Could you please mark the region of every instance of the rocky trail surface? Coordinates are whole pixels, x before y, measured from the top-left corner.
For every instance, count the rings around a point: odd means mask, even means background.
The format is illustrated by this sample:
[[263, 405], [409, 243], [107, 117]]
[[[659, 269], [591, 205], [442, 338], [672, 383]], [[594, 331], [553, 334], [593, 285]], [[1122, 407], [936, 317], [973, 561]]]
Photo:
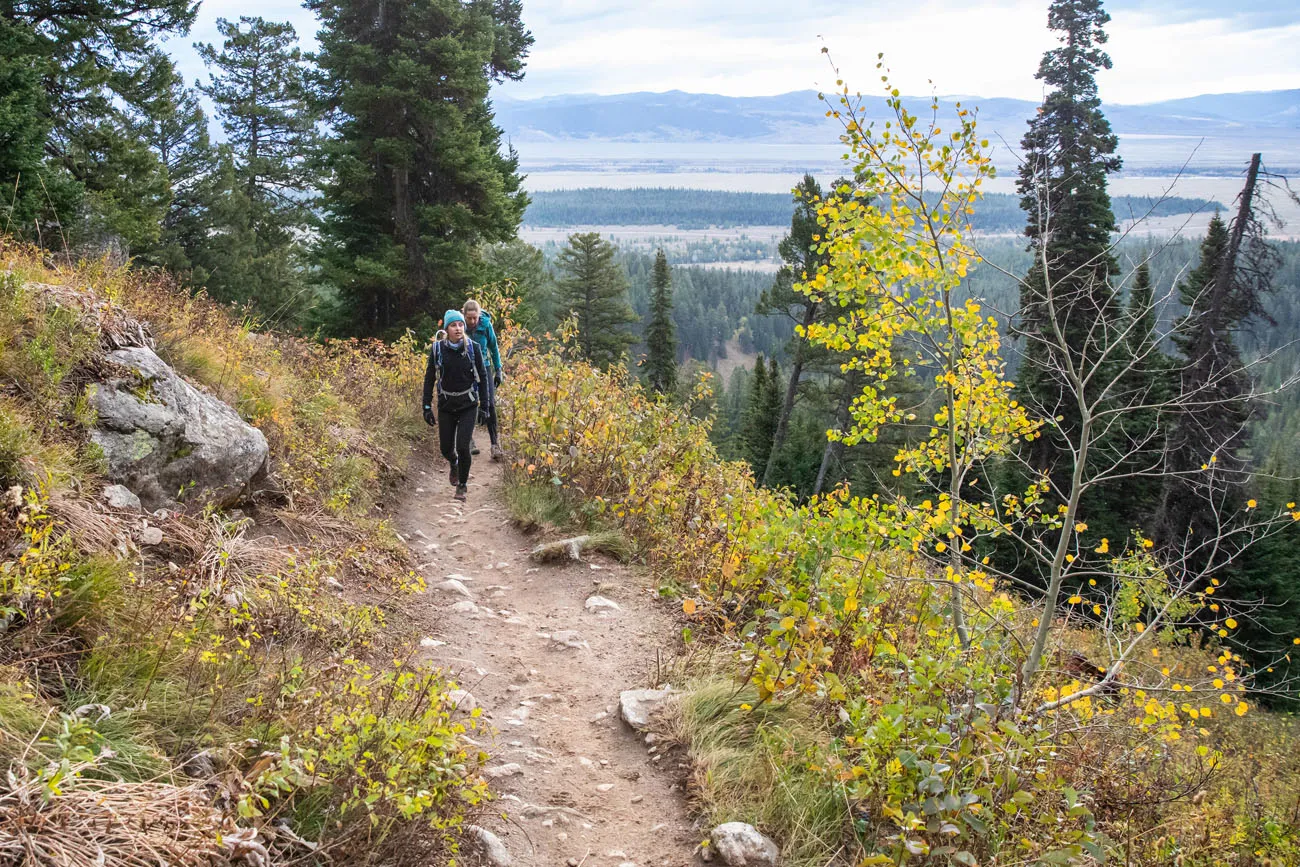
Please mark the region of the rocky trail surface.
[[396, 509], [398, 528], [411, 546], [428, 581], [429, 591], [410, 600], [405, 608], [424, 632], [423, 650], [429, 660], [452, 671], [467, 694], [460, 697], [464, 708], [481, 707], [485, 727], [473, 737], [492, 758], [486, 771], [498, 796], [480, 822], [490, 835], [479, 851], [484, 863], [522, 867], [677, 867], [697, 862], [694, 852], [701, 836], [688, 815], [677, 755], [661, 755], [619, 717], [620, 692], [654, 685], [660, 653], [666, 658], [677, 629], [656, 603], [647, 578], [637, 570], [594, 555], [560, 564], [533, 564], [528, 555], [535, 542], [514, 527], [501, 500], [502, 466], [486, 461], [486, 453], [473, 466], [467, 504], [453, 501], [444, 462], [420, 454], [406, 498]]

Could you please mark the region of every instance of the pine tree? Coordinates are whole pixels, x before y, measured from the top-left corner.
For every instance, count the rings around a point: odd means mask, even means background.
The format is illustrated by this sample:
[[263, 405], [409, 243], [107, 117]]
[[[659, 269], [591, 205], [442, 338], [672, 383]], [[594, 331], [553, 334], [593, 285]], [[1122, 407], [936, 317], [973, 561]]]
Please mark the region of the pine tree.
[[352, 330], [377, 334], [410, 324], [459, 301], [484, 271], [477, 250], [482, 245], [513, 238], [527, 203], [513, 150], [502, 151], [502, 131], [496, 126], [488, 92], [491, 81], [520, 80], [532, 37], [520, 21], [520, 0], [413, 0], [402, 4], [385, 0], [310, 0], [308, 6], [320, 16], [322, 95], [335, 135], [324, 150], [329, 179], [324, 188], [325, 223], [318, 250], [325, 277], [341, 291]]
[[663, 250], [659, 249], [656, 256], [653, 272], [649, 324], [644, 338], [647, 348], [646, 368], [649, 385], [656, 393], [671, 395], [676, 391], [677, 382], [676, 339], [672, 314], [673, 300], [670, 268]]
[[744, 440], [745, 427], [748, 417], [750, 373], [744, 366], [737, 366], [726, 381], [718, 407], [718, 415], [710, 431], [710, 437], [718, 449], [720, 456], [727, 460], [743, 460], [747, 458], [747, 447]]
[[45, 102], [34, 51], [36, 40], [31, 34], [0, 15], [0, 233], [30, 234], [34, 238], [38, 233], [35, 221], [43, 209], [42, 185], [46, 174], [43, 146], [50, 129], [43, 109]]
[[[1263, 295], [1272, 289], [1271, 281], [1277, 264], [1276, 252], [1267, 244], [1254, 213], [1254, 190], [1260, 171], [1260, 156], [1254, 156], [1237, 215], [1230, 227], [1216, 214], [1201, 245], [1199, 264], [1179, 286], [1180, 300], [1188, 311], [1174, 326], [1173, 341], [1181, 357], [1179, 384], [1181, 399], [1172, 429], [1167, 461], [1162, 522], [1170, 540], [1181, 540], [1188, 531], [1209, 528], [1197, 528], [1198, 503], [1209, 497], [1239, 501], [1248, 466], [1240, 451], [1246, 442], [1246, 425], [1250, 418], [1252, 383], [1234, 336], [1251, 317], [1270, 321], [1262, 306]], [[1213, 469], [1202, 477], [1200, 467]]]
[[94, 252], [110, 252], [122, 257], [154, 249], [160, 240], [162, 223], [171, 199], [167, 177], [161, 162], [137, 132], [137, 124], [125, 113], [115, 113], [78, 132], [78, 138], [64, 154], [65, 164], [72, 168], [72, 176], [84, 191], [86, 208], [71, 233], [75, 245], [88, 247]]
[[1127, 335], [1131, 356], [1142, 356], [1150, 353], [1156, 342], [1156, 318], [1153, 302], [1153, 288], [1151, 282], [1149, 261], [1143, 260], [1136, 269], [1133, 286], [1130, 292], [1128, 307], [1128, 320], [1131, 324]]
[[784, 382], [775, 355], [768, 358], [768, 371], [766, 379], [766, 388], [760, 410], [764, 424], [763, 431], [763, 440], [765, 447], [756, 466], [765, 470], [774, 450], [776, 428], [785, 390]]
[[760, 354], [749, 379], [746, 404], [741, 429], [741, 438], [744, 450], [744, 457], [755, 471], [765, 466], [771, 447], [771, 419], [764, 416], [764, 410], [767, 396], [771, 391], [768, 381], [768, 369], [764, 356]]
[[165, 83], [155, 72], [170, 62], [157, 47], [157, 39], [187, 32], [198, 6], [189, 0], [104, 0], [90, 4], [63, 0], [14, 0], [0, 12], [6, 30], [19, 33], [19, 56], [0, 51], [0, 67], [14, 61], [36, 71], [41, 85], [37, 124], [47, 131], [43, 141], [46, 169], [39, 194], [59, 228], [43, 235], [46, 245], [87, 242], [102, 248], [148, 249], [157, 242], [160, 222], [169, 200], [165, 171], [138, 133], [136, 118]]
[[603, 369], [620, 361], [636, 339], [625, 327], [638, 320], [627, 299], [628, 281], [615, 259], [616, 248], [597, 233], [578, 233], [569, 236], [567, 246], [560, 251], [556, 264], [560, 273], [557, 296], [561, 316], [576, 318], [578, 328], [578, 346], [583, 358]]
[[[1199, 568], [1213, 555], [1214, 540], [1221, 534], [1223, 513], [1247, 507], [1247, 497], [1258, 497], [1261, 515], [1278, 514], [1298, 499], [1295, 480], [1253, 475], [1260, 468], [1243, 453], [1254, 406], [1254, 383], [1236, 338], [1252, 321], [1274, 324], [1262, 305], [1280, 263], [1276, 248], [1268, 243], [1258, 214], [1257, 187], [1264, 172], [1260, 154], [1253, 154], [1234, 220], [1228, 225], [1216, 214], [1201, 245], [1199, 264], [1179, 286], [1180, 300], [1188, 312], [1174, 326], [1173, 341], [1178, 351], [1177, 383], [1180, 393], [1172, 426], [1165, 474], [1159, 538], [1175, 550], [1189, 550], [1192, 563]], [[1293, 533], [1280, 533], [1251, 546], [1214, 573], [1239, 605], [1254, 608], [1241, 631], [1231, 639], [1261, 671], [1260, 687], [1284, 684], [1295, 672], [1287, 640], [1300, 626], [1300, 607], [1296, 592], [1296, 555], [1300, 547]]]
[[[1222, 302], [1226, 295], [1214, 282], [1228, 249], [1228, 229], [1218, 213], [1211, 220], [1200, 248], [1199, 264], [1178, 287], [1180, 300], [1188, 311], [1175, 325], [1173, 340], [1183, 363], [1180, 386], [1182, 394], [1194, 394], [1208, 388], [1203, 405], [1190, 407], [1176, 418], [1167, 468], [1171, 473], [1188, 472], [1212, 460], [1232, 474], [1242, 468], [1237, 454], [1242, 441], [1247, 408], [1243, 405], [1218, 406], [1219, 400], [1246, 389], [1239, 353], [1228, 330], [1233, 324]], [[1191, 512], [1185, 504], [1188, 486], [1171, 481], [1167, 486], [1170, 529], [1178, 537]]]
[[510, 241], [489, 246], [482, 252], [487, 272], [485, 276], [489, 282], [510, 281], [509, 291], [521, 301], [511, 317], [533, 333], [540, 334], [558, 325], [556, 314], [555, 279], [541, 250], [519, 238]]
[[[833, 430], [846, 431], [850, 429], [852, 420], [851, 411], [854, 398], [860, 393], [860, 373], [855, 369], [850, 369], [844, 376], [839, 392], [833, 424]], [[832, 486], [830, 473], [833, 465], [842, 462], [846, 447], [844, 442], [827, 438], [824, 445], [817, 475], [811, 492], [814, 496], [822, 493]]]
[[1152, 534], [1156, 514], [1160, 506], [1162, 486], [1156, 470], [1164, 458], [1168, 434], [1166, 417], [1162, 409], [1175, 393], [1170, 384], [1173, 367], [1169, 358], [1159, 348], [1149, 262], [1144, 260], [1135, 271], [1122, 326], [1126, 346], [1122, 355], [1125, 367], [1114, 387], [1116, 401], [1127, 409], [1119, 419], [1113, 436], [1102, 441], [1100, 447], [1110, 449], [1110, 454], [1102, 453], [1102, 460], [1118, 460], [1117, 479], [1101, 489], [1101, 496], [1107, 498], [1091, 513], [1097, 516], [1092, 522], [1096, 533], [1107, 538], [1122, 538], [1138, 527]]
[[[1116, 137], [1101, 110], [1095, 77], [1097, 70], [1110, 68], [1111, 60], [1100, 47], [1108, 40], [1103, 27], [1109, 20], [1100, 0], [1053, 0], [1049, 10], [1049, 28], [1058, 32], [1061, 46], [1045, 53], [1036, 76], [1052, 89], [1021, 142], [1024, 155], [1018, 186], [1034, 263], [1021, 285], [1018, 330], [1026, 338], [1020, 383], [1030, 402], [1045, 418], [1061, 417], [1060, 426], [1068, 434], [1078, 428], [1077, 411], [1071, 404], [1062, 371], [1084, 357], [1099, 357], [1112, 340], [1121, 314], [1110, 280], [1118, 267], [1108, 247], [1115, 222], [1107, 189], [1107, 176], [1120, 168]], [[1049, 471], [1066, 463], [1064, 437], [1048, 432], [1035, 441], [1030, 458], [1035, 469]], [[1066, 336], [1070, 358], [1046, 344], [1058, 327]], [[1109, 383], [1104, 377], [1094, 377], [1093, 388], [1101, 390]]]
[[[813, 324], [820, 308], [819, 302], [793, 290], [794, 284], [809, 278], [825, 260], [825, 256], [815, 251], [818, 230], [817, 211], [822, 199], [821, 187], [814, 177], [806, 174], [794, 190], [795, 207], [790, 230], [777, 247], [785, 264], [778, 273], [773, 286], [762, 295], [755, 311], [761, 314], [780, 312], [790, 317], [805, 330]], [[807, 339], [797, 333], [793, 339], [791, 371], [778, 412], [769, 459], [761, 473], [763, 485], [773, 485], [776, 462], [784, 443], [809, 348]]]
[[220, 17], [216, 27], [225, 40], [220, 51], [210, 44], [195, 45], [199, 55], [211, 71], [209, 83], [200, 87], [213, 101], [235, 158], [236, 171], [248, 199], [264, 212], [257, 219], [276, 229], [299, 220], [306, 207], [303, 200], [315, 181], [309, 167], [315, 140], [316, 115], [311, 105], [306, 68], [293, 26], [287, 22], [274, 22], [258, 17], [242, 16], [237, 23]]
[[757, 360], [750, 382], [743, 433], [747, 459], [756, 474], [765, 468], [772, 452], [776, 421], [784, 391], [779, 368], [774, 357], [765, 361], [761, 354]]
[[210, 141], [207, 116], [195, 92], [188, 88], [175, 68], [169, 64], [156, 72], [164, 81], [137, 120], [138, 133], [154, 152], [166, 173], [169, 190], [169, 202], [163, 218], [161, 236], [157, 248], [143, 253], [144, 261], [160, 265], [178, 274], [190, 273], [194, 265], [193, 255], [207, 243], [212, 232], [212, 178], [217, 169], [217, 151]]
[[227, 137], [218, 188], [208, 191], [218, 199], [212, 203], [212, 217], [223, 242], [196, 256], [206, 288], [216, 299], [252, 303], [263, 317], [280, 322], [306, 308], [299, 238], [310, 222], [310, 193], [315, 181], [312, 166], [317, 116], [308, 90], [307, 71], [292, 25], [244, 15], [236, 22], [218, 18], [217, 27], [224, 40], [220, 50], [208, 43], [195, 46], [209, 70], [209, 83], [200, 87], [212, 100]]

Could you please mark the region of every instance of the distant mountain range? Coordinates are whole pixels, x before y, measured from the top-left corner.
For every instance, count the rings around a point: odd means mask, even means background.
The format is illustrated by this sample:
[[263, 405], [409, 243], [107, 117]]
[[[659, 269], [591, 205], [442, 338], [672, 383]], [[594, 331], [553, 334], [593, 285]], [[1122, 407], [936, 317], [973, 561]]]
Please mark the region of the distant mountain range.
[[[613, 95], [571, 94], [527, 100], [496, 96], [497, 119], [514, 142], [608, 141], [613, 142], [753, 142], [802, 144], [812, 141], [826, 142], [831, 129], [815, 91], [798, 91], [767, 97], [739, 97], [671, 91], [664, 93], [643, 92]], [[1206, 95], [1141, 105], [1104, 105], [1104, 111], [1120, 136], [1252, 137], [1290, 141], [1300, 134], [1300, 89]], [[1004, 98], [942, 97], [941, 112], [950, 115], [953, 102], [978, 107], [981, 127], [1016, 143], [1038, 105], [1031, 101]], [[868, 97], [871, 116], [884, 119], [888, 111], [882, 98]], [[926, 97], [908, 100], [913, 110], [925, 106]]]

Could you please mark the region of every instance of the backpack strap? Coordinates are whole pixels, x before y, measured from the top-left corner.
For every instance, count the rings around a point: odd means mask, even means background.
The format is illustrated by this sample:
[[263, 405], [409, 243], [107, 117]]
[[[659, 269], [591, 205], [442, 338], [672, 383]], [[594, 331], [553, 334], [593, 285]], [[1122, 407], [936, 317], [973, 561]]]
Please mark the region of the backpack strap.
[[442, 351], [444, 341], [437, 341], [434, 346], [434, 360], [438, 371], [437, 384], [437, 391], [445, 397], [462, 397], [478, 391], [481, 384], [475, 362], [475, 342], [466, 335], [465, 339], [467, 346], [466, 350], [474, 380], [474, 385], [461, 392], [447, 392], [443, 383], [443, 364]]
[[466, 335], [467, 349], [467, 356], [470, 362], [476, 388], [481, 384], [478, 373], [478, 369], [475, 363], [477, 348], [477, 343]]

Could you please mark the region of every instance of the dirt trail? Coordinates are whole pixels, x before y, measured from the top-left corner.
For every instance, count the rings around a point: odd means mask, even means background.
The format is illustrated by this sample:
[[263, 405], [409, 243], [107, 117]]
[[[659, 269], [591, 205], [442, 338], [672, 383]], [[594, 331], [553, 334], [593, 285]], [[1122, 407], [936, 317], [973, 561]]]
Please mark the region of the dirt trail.
[[[409, 541], [430, 587], [408, 604], [406, 612], [420, 624], [429, 660], [451, 669], [481, 708], [488, 726], [476, 739], [493, 757], [488, 769], [499, 798], [481, 823], [503, 840], [516, 866], [549, 867], [580, 863], [586, 867], [682, 867], [693, 862], [693, 848], [700, 838], [687, 814], [675, 757], [653, 761], [644, 742], [619, 719], [617, 704], [620, 690], [650, 686], [656, 675], [656, 653], [669, 651], [676, 628], [656, 604], [646, 579], [639, 571], [596, 556], [590, 562], [537, 566], [526, 556], [534, 543], [511, 525], [499, 497], [502, 469], [484, 456], [474, 463], [467, 504], [453, 501], [445, 462], [417, 454], [408, 495], [395, 512], [399, 529]], [[616, 602], [620, 609], [587, 610], [587, 600], [595, 593]], [[469, 594], [437, 587], [450, 576], [457, 576]]]

